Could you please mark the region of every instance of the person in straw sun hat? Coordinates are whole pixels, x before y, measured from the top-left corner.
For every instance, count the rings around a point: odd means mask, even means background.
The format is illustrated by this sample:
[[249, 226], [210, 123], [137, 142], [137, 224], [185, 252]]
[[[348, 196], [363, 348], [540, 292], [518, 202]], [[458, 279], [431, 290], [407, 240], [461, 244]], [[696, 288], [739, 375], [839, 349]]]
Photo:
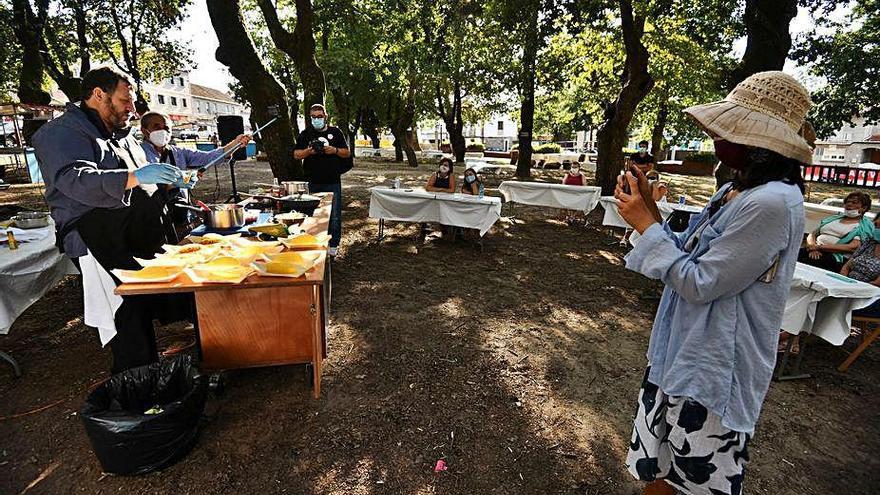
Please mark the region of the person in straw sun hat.
[[811, 104], [807, 90], [783, 71], [759, 72], [740, 83], [724, 100], [685, 109], [714, 141], [719, 161], [735, 170], [734, 180], [722, 187], [683, 233], [675, 234], [662, 221], [644, 175], [633, 167], [620, 179], [615, 194], [621, 216], [642, 236], [626, 258], [626, 267], [666, 284], [652, 330], [627, 462], [629, 471], [640, 480], [649, 482], [644, 493], [741, 494], [748, 448], [775, 365], [778, 334], [803, 232], [804, 222], [802, 165], [811, 159], [810, 146], [800, 133]]

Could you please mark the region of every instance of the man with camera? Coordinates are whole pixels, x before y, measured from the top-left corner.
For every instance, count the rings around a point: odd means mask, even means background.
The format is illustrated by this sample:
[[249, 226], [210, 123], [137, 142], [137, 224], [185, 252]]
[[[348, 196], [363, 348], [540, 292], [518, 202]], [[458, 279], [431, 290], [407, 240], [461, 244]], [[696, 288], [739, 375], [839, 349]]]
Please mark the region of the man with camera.
[[329, 231], [332, 238], [329, 244], [328, 255], [336, 256], [341, 236], [341, 214], [342, 204], [341, 175], [353, 168], [353, 162], [350, 149], [340, 129], [328, 125], [326, 111], [323, 105], [315, 104], [310, 107], [309, 118], [305, 129], [298, 135], [294, 157], [303, 161], [304, 171], [309, 184], [310, 192], [333, 192], [333, 200]]

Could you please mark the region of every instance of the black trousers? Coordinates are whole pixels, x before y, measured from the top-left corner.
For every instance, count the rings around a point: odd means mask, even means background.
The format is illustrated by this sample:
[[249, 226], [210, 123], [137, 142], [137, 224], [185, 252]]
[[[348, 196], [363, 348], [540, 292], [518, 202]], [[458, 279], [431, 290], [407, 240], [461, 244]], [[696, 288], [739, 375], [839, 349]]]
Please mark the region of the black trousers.
[[[80, 219], [75, 227], [97, 262], [108, 272], [113, 269], [139, 269], [140, 265], [135, 261], [134, 257], [149, 259], [159, 252], [165, 239], [165, 227], [159, 203], [138, 188], [134, 188], [129, 207], [114, 209], [94, 209]], [[113, 358], [112, 372], [116, 373], [132, 368], [156, 362], [158, 357], [153, 320], [158, 319], [164, 323], [192, 318], [192, 295], [169, 295], [123, 296], [123, 302], [116, 312], [114, 319], [118, 334], [109, 343]]]

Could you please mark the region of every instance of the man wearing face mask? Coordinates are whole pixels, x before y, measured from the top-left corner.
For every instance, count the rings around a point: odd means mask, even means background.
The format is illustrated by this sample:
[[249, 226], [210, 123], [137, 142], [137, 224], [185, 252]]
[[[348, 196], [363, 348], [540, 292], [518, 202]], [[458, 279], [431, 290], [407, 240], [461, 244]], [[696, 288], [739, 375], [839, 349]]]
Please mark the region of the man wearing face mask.
[[643, 140], [639, 142], [639, 147], [637, 152], [630, 155], [631, 164], [632, 163], [637, 166], [640, 171], [647, 175], [657, 175], [653, 171], [655, 167], [655, 157], [648, 152], [648, 141]]
[[34, 135], [33, 143], [46, 186], [46, 199], [57, 228], [56, 238], [59, 248], [71, 258], [83, 274], [86, 325], [98, 327], [102, 345], [109, 343], [113, 354], [113, 373], [158, 360], [152, 320], [168, 316], [159, 312], [167, 300], [149, 296], [119, 297], [112, 293], [113, 286], [120, 282], [109, 275], [112, 269], [140, 269], [134, 258], [151, 258], [159, 251], [164, 240], [163, 214], [153, 197], [159, 183], [188, 188], [179, 169], [168, 164], [148, 163], [140, 146], [131, 134], [128, 122], [134, 114], [134, 92], [130, 79], [109, 67], [93, 69], [82, 77], [82, 102], [68, 104], [63, 115], [47, 123]]
[[342, 232], [341, 218], [342, 200], [341, 176], [353, 167], [350, 149], [342, 133], [338, 128], [328, 125], [326, 111], [323, 105], [315, 104], [310, 107], [308, 124], [298, 137], [294, 153], [294, 157], [303, 161], [304, 172], [309, 183], [310, 192], [333, 192], [333, 201], [329, 232], [332, 237], [329, 245], [328, 255], [336, 256]]
[[169, 144], [172, 136], [171, 131], [172, 125], [168, 116], [157, 112], [147, 112], [141, 118], [141, 129], [144, 139], [142, 146], [149, 161], [154, 162], [168, 163], [176, 166], [182, 170], [201, 168], [231, 149], [238, 144], [245, 146], [250, 142], [251, 138], [248, 134], [241, 134], [224, 146], [208, 152], [179, 147]]
[[[167, 116], [158, 112], [148, 112], [141, 116], [141, 129], [144, 139], [141, 145], [148, 161], [171, 164], [182, 170], [199, 169], [205, 166], [237, 145], [246, 146], [252, 138], [247, 134], [241, 134], [224, 146], [211, 151], [194, 150], [170, 145], [172, 124]], [[169, 207], [169, 212], [173, 226], [167, 233], [170, 243], [188, 234], [191, 221], [191, 212], [182, 208]], [[161, 192], [162, 200], [170, 205], [176, 203], [190, 203], [189, 195], [186, 189], [171, 189]], [[191, 178], [191, 183], [193, 186], [196, 178]]]

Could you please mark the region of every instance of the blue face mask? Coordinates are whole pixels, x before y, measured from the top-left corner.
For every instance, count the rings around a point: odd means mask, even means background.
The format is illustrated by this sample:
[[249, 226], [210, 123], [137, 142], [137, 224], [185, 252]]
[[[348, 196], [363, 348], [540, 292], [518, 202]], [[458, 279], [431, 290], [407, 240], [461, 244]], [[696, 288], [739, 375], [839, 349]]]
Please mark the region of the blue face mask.
[[470, 175], [465, 177], [465, 180], [470, 183], [475, 181], [476, 180], [476, 176], [470, 176]]
[[325, 119], [323, 118], [318, 118], [312, 117], [311, 120], [312, 127], [317, 130], [322, 129], [325, 127]]

